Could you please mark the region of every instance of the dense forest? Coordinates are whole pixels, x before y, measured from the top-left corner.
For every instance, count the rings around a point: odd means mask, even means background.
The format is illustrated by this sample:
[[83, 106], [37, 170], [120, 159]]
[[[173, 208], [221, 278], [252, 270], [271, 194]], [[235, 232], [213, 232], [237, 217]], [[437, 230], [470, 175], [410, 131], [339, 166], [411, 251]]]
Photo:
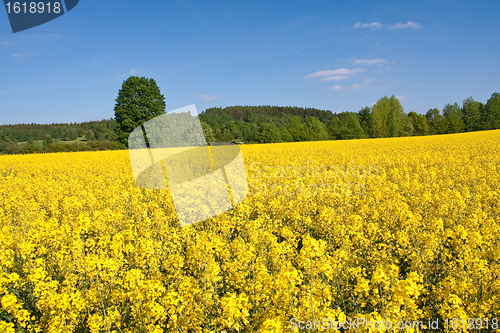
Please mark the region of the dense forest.
[[110, 118], [109, 120], [93, 121], [80, 123], [60, 124], [30, 124], [0, 125], [0, 154], [13, 154], [45, 152], [95, 150], [114, 149], [124, 149], [125, 147], [116, 141], [116, 135], [114, 131], [116, 124], [116, 120]]
[[[209, 108], [202, 112], [199, 117], [208, 142], [262, 143], [352, 139], [431, 135], [500, 129], [500, 93], [493, 93], [486, 103], [475, 101], [472, 97], [465, 99], [461, 106], [457, 103], [448, 104], [441, 110], [436, 108], [428, 110], [425, 115], [414, 112], [405, 113], [399, 101], [394, 96], [381, 98], [371, 107], [365, 107], [357, 112], [344, 112], [337, 114], [328, 111], [310, 108], [268, 106], [234, 106], [223, 108]], [[0, 125], [0, 154], [11, 154], [43, 152], [119, 149], [127, 148], [118, 141], [115, 129], [118, 122], [114, 119], [81, 123], [40, 125], [36, 124]]]
[[334, 140], [430, 135], [466, 132], [496, 129], [500, 129], [500, 94], [494, 92], [486, 104], [476, 101], [471, 97], [464, 100], [461, 107], [458, 103], [448, 104], [440, 111], [436, 108], [428, 110], [424, 115], [413, 112], [405, 113], [397, 98], [384, 96], [372, 107], [365, 107], [357, 112], [344, 112], [337, 114], [327, 111], [305, 108], [260, 106], [256, 107], [244, 106], [235, 106], [223, 108], [211, 108], [204, 111], [199, 116], [208, 141], [232, 141], [248, 143], [292, 142], [299, 141]]

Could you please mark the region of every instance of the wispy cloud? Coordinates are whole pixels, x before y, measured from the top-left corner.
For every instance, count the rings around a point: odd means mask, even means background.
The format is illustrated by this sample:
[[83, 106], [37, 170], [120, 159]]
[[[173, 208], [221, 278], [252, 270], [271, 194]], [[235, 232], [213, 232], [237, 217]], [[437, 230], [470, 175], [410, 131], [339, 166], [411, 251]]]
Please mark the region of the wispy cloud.
[[338, 90], [336, 91], [343, 90], [354, 90], [362, 88], [363, 86], [359, 84], [354, 84], [351, 86], [346, 86], [346, 87], [338, 85], [335, 85], [329, 88], [331, 90]]
[[409, 96], [396, 96], [397, 99], [401, 101], [405, 101], [409, 99]]
[[352, 76], [360, 73], [366, 71], [366, 69], [362, 68], [351, 69], [343, 68], [339, 68], [341, 69], [329, 70], [324, 70], [312, 73], [308, 75], [304, 76], [304, 78], [325, 77], [321, 80], [324, 81], [337, 80], [341, 80], [346, 79]]
[[393, 29], [398, 29], [415, 28], [419, 28], [423, 27], [423, 26], [415, 22], [409, 21], [406, 23], [402, 23], [398, 22], [394, 25], [388, 27], [388, 29], [395, 30]]
[[360, 28], [358, 27], [364, 28], [379, 29], [385, 25], [378, 22], [366, 23], [356, 22], [353, 27], [356, 28]]
[[297, 54], [300, 56], [303, 56], [301, 55], [303, 54], [298, 51], [294, 50], [290, 48], [288, 48], [288, 50]]
[[201, 94], [196, 97], [202, 101], [214, 101], [221, 97], [220, 96], [210, 95], [203, 95]]
[[14, 58], [18, 58], [32, 56], [38, 56], [39, 54], [35, 52], [30, 52], [32, 53], [23, 53], [25, 54], [21, 53], [13, 54], [12, 57]]
[[388, 30], [402, 29], [409, 28], [420, 28], [424, 26], [416, 22], [408, 21], [406, 23], [402, 23], [398, 22], [394, 25], [391, 25], [383, 24], [379, 22], [366, 23], [356, 22], [353, 27], [356, 28], [362, 28], [379, 29], [383, 27], [387, 27]]
[[[385, 88], [393, 88], [393, 84], [391, 84], [374, 86], [371, 84], [377, 80], [374, 78], [367, 78], [362, 82], [364, 83], [356, 83], [351, 86], [347, 86], [335, 85], [329, 88], [331, 90], [339, 91], [344, 90], [351, 90], [368, 89], [372, 90], [376, 89]], [[405, 96], [400, 96], [397, 98], [401, 97], [402, 101], [409, 97]]]
[[351, 76], [339, 75], [335, 75], [333, 76], [329, 76], [322, 79], [320, 80], [323, 81], [334, 81], [343, 80], [348, 78]]
[[370, 65], [375, 64], [386, 63], [387, 61], [388, 60], [380, 59], [354, 59], [353, 62], [355, 64], [363, 64]]
[[2, 45], [9, 45], [10, 43], [6, 41], [4, 41], [0, 43]]
[[[140, 72], [133, 69], [132, 69], [129, 71], [129, 75], [133, 75], [138, 73]], [[127, 75], [125, 74], [120, 73], [116, 75], [122, 77], [127, 77]]]
[[414, 85], [415, 86], [421, 86], [422, 84], [422, 82], [419, 82]]

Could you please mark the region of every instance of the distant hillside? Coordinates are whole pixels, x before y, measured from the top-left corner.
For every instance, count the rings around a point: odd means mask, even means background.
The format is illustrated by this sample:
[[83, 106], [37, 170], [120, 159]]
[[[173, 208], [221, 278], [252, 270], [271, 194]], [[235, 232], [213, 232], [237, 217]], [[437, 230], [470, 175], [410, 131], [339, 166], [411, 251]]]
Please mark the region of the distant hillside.
[[117, 143], [114, 128], [117, 122], [113, 119], [107, 120], [93, 121], [78, 123], [28, 124], [0, 125], [0, 154], [13, 154], [43, 152], [72, 151], [91, 150], [118, 149], [124, 149], [123, 145]]
[[113, 130], [116, 124], [115, 119], [111, 119], [107, 120], [93, 121], [78, 123], [73, 123], [33, 124], [0, 125], [0, 141], [5, 141], [28, 142], [31, 140], [43, 140], [46, 135], [50, 135], [52, 139], [60, 139], [69, 141], [81, 137], [88, 136], [91, 141], [94, 139], [111, 140], [115, 139]]
[[289, 116], [297, 116], [304, 118], [313, 116], [317, 118], [322, 122], [326, 122], [332, 118], [334, 114], [328, 110], [321, 110], [313, 108], [305, 108], [286, 106], [230, 106], [223, 108], [210, 108], [205, 110], [202, 114], [209, 116], [210, 115], [221, 115], [225, 114], [230, 116], [233, 120], [241, 120], [247, 122], [251, 121], [252, 118], [267, 117], [274, 117], [278, 119]]
[[327, 130], [327, 124], [336, 117], [333, 112], [311, 108], [272, 106], [230, 106], [223, 108], [211, 108], [207, 109], [199, 115], [207, 141], [226, 142], [233, 141], [247, 143], [262, 143], [283, 142], [304, 141], [327, 140], [331, 138]]

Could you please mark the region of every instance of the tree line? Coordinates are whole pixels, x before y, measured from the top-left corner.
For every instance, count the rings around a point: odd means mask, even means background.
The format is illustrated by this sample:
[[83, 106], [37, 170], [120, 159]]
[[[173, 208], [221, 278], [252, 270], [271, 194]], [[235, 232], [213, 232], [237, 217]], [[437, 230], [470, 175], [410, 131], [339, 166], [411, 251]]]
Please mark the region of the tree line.
[[405, 113], [398, 99], [394, 96], [385, 96], [378, 100], [371, 108], [367, 106], [356, 112], [344, 112], [337, 114], [327, 111], [313, 109], [290, 107], [256, 106], [234, 106], [223, 108], [211, 108], [206, 110], [199, 115], [204, 131], [208, 141], [220, 141], [225, 142], [232, 141], [248, 143], [262, 143], [352, 139], [431, 135], [456, 133], [496, 129], [500, 129], [500, 94], [494, 92], [486, 104], [476, 101], [471, 97], [464, 100], [461, 107], [458, 103], [446, 104], [442, 110], [435, 108], [431, 109], [424, 115], [413, 112]]
[[[427, 111], [425, 115], [414, 112], [405, 113], [398, 99], [394, 95], [381, 97], [372, 107], [365, 107], [357, 112], [342, 112], [337, 114], [327, 110], [286, 106], [233, 106], [222, 108], [209, 108], [198, 115], [207, 142], [264, 143], [396, 137], [445, 134], [497, 129], [500, 129], [500, 93], [493, 93], [485, 104], [475, 100], [471, 97], [464, 100], [461, 107], [458, 103], [448, 104], [441, 110], [434, 108]], [[111, 119], [79, 123], [42, 125], [38, 124], [0, 125], [0, 154], [116, 149], [125, 149], [128, 144], [128, 136], [134, 129], [155, 117], [165, 113], [165, 99], [155, 81], [144, 77], [131, 76], [124, 81], [115, 101], [115, 117]]]
[[116, 125], [116, 121], [112, 118], [108, 120], [92, 121], [87, 122], [66, 124], [62, 123], [52, 124], [27, 124], [5, 125], [0, 125], [0, 140], [7, 141], [27, 142], [31, 140], [43, 140], [47, 134], [54, 138], [60, 138], [67, 141], [74, 140], [79, 137], [85, 136], [89, 135], [89, 139], [98, 140], [115, 139], [113, 130]]
[[78, 123], [30, 124], [0, 125], [0, 154], [16, 154], [46, 152], [55, 152], [110, 149], [124, 149], [125, 147], [117, 142], [117, 137], [114, 130], [116, 123], [116, 119], [106, 119], [108, 120], [93, 121]]

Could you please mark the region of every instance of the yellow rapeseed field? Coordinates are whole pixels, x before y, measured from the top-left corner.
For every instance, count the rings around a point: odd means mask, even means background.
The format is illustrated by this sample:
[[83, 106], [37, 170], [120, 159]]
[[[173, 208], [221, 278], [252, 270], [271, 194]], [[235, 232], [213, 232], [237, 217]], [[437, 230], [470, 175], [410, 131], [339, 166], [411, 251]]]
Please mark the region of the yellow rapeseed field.
[[[251, 145], [241, 145], [251, 194], [233, 209], [212, 219], [181, 228], [168, 190], [145, 190], [136, 186], [127, 151], [63, 153], [0, 157], [0, 332], [283, 332], [323, 330], [384, 331], [390, 322], [394, 331], [410, 332], [427, 330], [430, 320], [439, 320], [433, 331], [469, 330], [496, 331], [500, 324], [500, 131], [422, 137]], [[353, 321], [366, 323], [354, 328]]]

